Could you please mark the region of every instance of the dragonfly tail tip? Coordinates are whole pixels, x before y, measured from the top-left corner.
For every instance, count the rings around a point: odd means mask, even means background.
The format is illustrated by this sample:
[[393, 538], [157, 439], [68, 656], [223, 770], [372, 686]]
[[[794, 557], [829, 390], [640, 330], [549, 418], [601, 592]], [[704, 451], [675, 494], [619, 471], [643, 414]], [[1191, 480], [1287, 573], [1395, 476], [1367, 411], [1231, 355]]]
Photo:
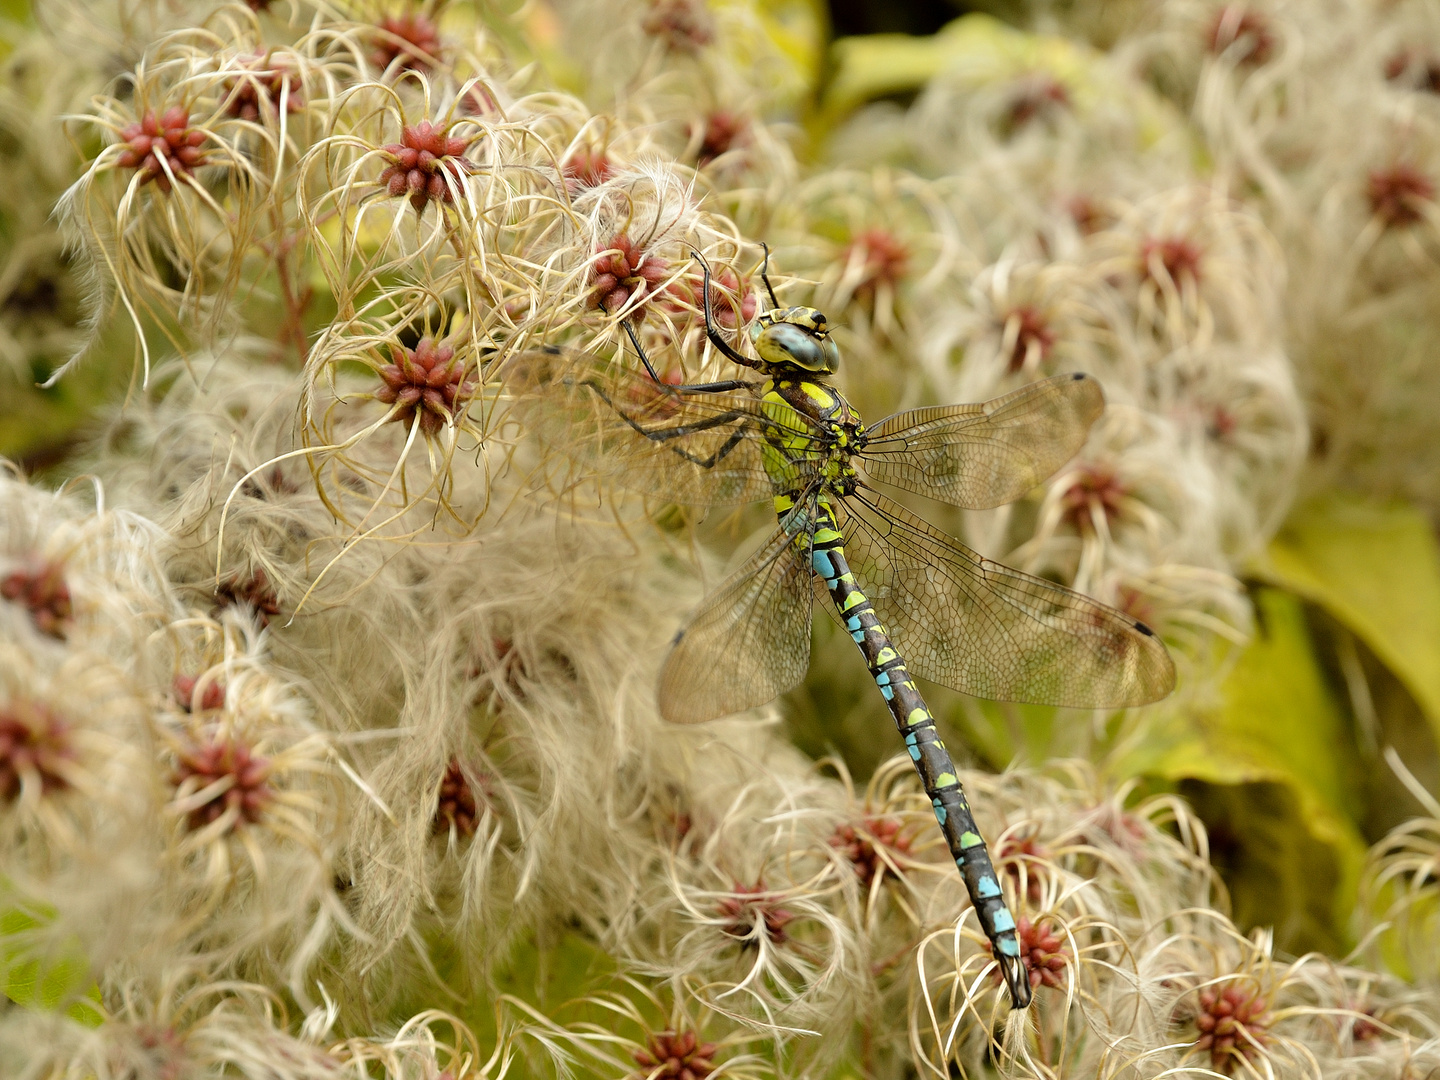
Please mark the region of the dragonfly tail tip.
[[1028, 968], [1022, 959], [1003, 958], [1001, 962], [1002, 972], [1010, 995], [1012, 1010], [1025, 1010], [1033, 1000]]

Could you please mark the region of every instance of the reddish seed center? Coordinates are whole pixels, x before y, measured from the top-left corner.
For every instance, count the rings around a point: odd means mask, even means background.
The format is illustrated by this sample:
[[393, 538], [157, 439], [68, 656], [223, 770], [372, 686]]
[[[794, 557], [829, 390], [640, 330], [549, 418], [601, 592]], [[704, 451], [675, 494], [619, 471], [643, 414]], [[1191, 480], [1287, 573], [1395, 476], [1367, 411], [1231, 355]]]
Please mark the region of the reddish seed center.
[[[175, 677], [172, 684], [172, 694], [177, 704], [188, 713], [196, 710], [195, 691], [200, 679], [196, 676], [180, 674]], [[209, 711], [222, 708], [225, 701], [225, 685], [219, 681], [211, 680], [203, 687], [198, 705], [199, 711]]]
[[644, 1071], [643, 1076], [673, 1080], [702, 1080], [715, 1070], [714, 1057], [719, 1047], [714, 1043], [701, 1043], [693, 1030], [678, 1033], [668, 1031], [649, 1035], [646, 1049], [634, 1051], [633, 1058]]
[[194, 169], [206, 163], [202, 148], [207, 139], [205, 131], [190, 128], [188, 110], [178, 105], [168, 109], [159, 117], [152, 111], [147, 111], [139, 122], [131, 124], [121, 130], [120, 139], [125, 148], [116, 159], [118, 167], [136, 169], [143, 184], [153, 182], [163, 191], [168, 193], [171, 187], [171, 178], [182, 179], [190, 177]]
[[1029, 918], [1022, 916], [1017, 923], [1017, 936], [1021, 954], [1032, 989], [1042, 985], [1057, 989], [1063, 986], [1063, 972], [1070, 960], [1070, 954], [1061, 935], [1044, 923], [1032, 923]]
[[28, 609], [33, 623], [39, 632], [48, 636], [63, 639], [67, 622], [73, 614], [73, 605], [62, 565], [52, 562], [13, 571], [0, 580], [0, 597]]
[[698, 164], [703, 166], [738, 145], [748, 131], [749, 125], [746, 117], [723, 110], [718, 110], [705, 118], [703, 134], [697, 157]]
[[1026, 890], [1026, 898], [1032, 903], [1039, 903], [1043, 894], [1041, 865], [1049, 856], [1049, 852], [1034, 834], [1021, 837], [1008, 836], [1000, 843], [997, 853], [997, 862], [1005, 874], [1019, 886], [1023, 877]]
[[892, 233], [882, 228], [871, 228], [863, 231], [854, 237], [842, 252], [841, 258], [846, 268], [858, 261], [863, 269], [860, 280], [855, 289], [855, 296], [872, 299], [878, 286], [884, 284], [893, 288], [907, 274], [910, 256], [909, 248]]
[[475, 381], [466, 379], [465, 365], [452, 346], [438, 343], [426, 336], [413, 350], [397, 345], [391, 347], [392, 363], [382, 366], [378, 373], [384, 385], [374, 396], [383, 403], [400, 406], [392, 412], [391, 420], [403, 422], [408, 429], [418, 418], [423, 435], [434, 435], [454, 419], [473, 396], [477, 385]]
[[1177, 288], [1187, 279], [1198, 284], [1200, 280], [1204, 249], [1184, 236], [1146, 239], [1141, 248], [1141, 272], [1152, 279], [1158, 280], [1157, 269], [1161, 270]]
[[732, 891], [735, 895], [722, 898], [717, 905], [717, 914], [726, 921], [723, 932], [742, 941], [746, 946], [756, 944], [757, 927], [772, 943], [779, 944], [786, 940], [786, 926], [795, 918], [792, 913], [776, 904], [767, 894], [763, 881], [758, 881], [753, 887], [735, 884]]
[[[758, 308], [757, 298], [747, 283], [741, 283], [733, 272], [727, 269], [711, 276], [710, 304], [714, 324], [733, 332], [753, 319]], [[678, 301], [672, 306], [677, 313], [689, 310], [704, 310], [703, 280], [691, 278], [674, 283], [669, 293]]]
[[1210, 27], [1207, 36], [1210, 51], [1217, 56], [1228, 51], [1240, 62], [1258, 67], [1267, 63], [1273, 56], [1276, 43], [1268, 21], [1260, 14], [1246, 10], [1243, 6], [1231, 4], [1220, 9]]
[[1397, 163], [1389, 168], [1371, 171], [1368, 178], [1367, 193], [1372, 213], [1388, 228], [1401, 228], [1416, 224], [1424, 219], [1427, 205], [1434, 201], [1435, 186], [1432, 180], [1413, 166], [1405, 163]]
[[589, 148], [582, 148], [575, 151], [562, 167], [563, 174], [566, 179], [567, 187], [573, 195], [583, 188], [595, 187], [609, 180], [614, 173], [610, 160], [603, 152]]
[[1034, 76], [1023, 81], [1012, 99], [1004, 119], [1006, 133], [1013, 134], [1036, 118], [1070, 107], [1071, 101], [1067, 88], [1049, 76]]
[[862, 887], [869, 887], [877, 875], [883, 872], [886, 865], [880, 849], [886, 848], [903, 853], [910, 851], [910, 838], [902, 833], [900, 820], [888, 817], [865, 818], [863, 831], [849, 824], [840, 824], [828, 842], [840, 851], [851, 864]]
[[1065, 209], [1082, 235], [1092, 235], [1108, 226], [1111, 220], [1110, 216], [1096, 200], [1084, 195], [1077, 195], [1070, 198], [1065, 205]]
[[1440, 95], [1440, 59], [1433, 53], [1423, 53], [1418, 49], [1407, 47], [1399, 50], [1388, 58], [1384, 67], [1385, 78], [1389, 81], [1401, 84], [1414, 90]]
[[668, 49], [675, 52], [695, 53], [714, 40], [714, 24], [703, 0], [652, 0], [649, 11], [641, 22], [645, 33], [664, 42]]
[[378, 25], [379, 33], [371, 57], [372, 63], [383, 71], [398, 62], [400, 69], [427, 70], [440, 55], [442, 46], [438, 29], [432, 20], [422, 13], [413, 12], [397, 16], [387, 14]]
[[248, 608], [254, 612], [262, 626], [268, 626], [269, 620], [281, 611], [277, 594], [270, 584], [266, 572], [262, 569], [257, 569], [247, 576], [236, 575], [226, 579], [216, 591], [217, 602], [222, 607], [235, 605]]
[[668, 275], [669, 269], [668, 261], [647, 253], [627, 236], [622, 234], [613, 237], [608, 246], [597, 249], [598, 258], [591, 269], [592, 290], [591, 303], [603, 311], [616, 312], [634, 297], [643, 300], [655, 291]]
[[474, 166], [462, 156], [471, 141], [449, 135], [448, 128], [434, 126], [426, 119], [415, 125], [402, 127], [401, 143], [383, 145], [382, 152], [390, 161], [377, 180], [392, 197], [407, 195], [418, 215], [432, 199], [453, 205], [456, 189]]
[[255, 123], [277, 110], [283, 96], [287, 113], [297, 113], [303, 106], [298, 75], [278, 64], [273, 68], [267, 66], [268, 58], [262, 53], [256, 53], [253, 59], [247, 63], [247, 72], [228, 81], [226, 85], [227, 101], [225, 108], [228, 115]]
[[270, 760], [253, 754], [247, 745], [234, 739], [221, 739], [214, 742], [189, 748], [181, 752], [173, 778], [174, 785], [190, 795], [223, 781], [229, 781], [215, 795], [189, 812], [188, 823], [192, 830], [201, 829], [233, 811], [232, 827], [259, 821], [273, 794], [268, 782], [271, 770]]
[[22, 699], [15, 699], [0, 705], [0, 803], [13, 802], [20, 794], [27, 779], [32, 783], [39, 780], [41, 794], [66, 788], [68, 784], [64, 777], [65, 767], [75, 756], [70, 740], [70, 726], [43, 704]]
[[1241, 1058], [1250, 1058], [1257, 1054], [1269, 1038], [1266, 1030], [1272, 1022], [1266, 1001], [1257, 990], [1232, 984], [1221, 988], [1210, 987], [1200, 993], [1195, 1023], [1200, 1034], [1194, 1045], [1198, 1049], [1210, 1051], [1213, 1069], [1230, 1074]]
[[1022, 370], [1033, 351], [1038, 362], [1044, 362], [1056, 340], [1056, 336], [1041, 313], [1034, 308], [1026, 306], [1015, 309], [1006, 320], [1007, 332], [1012, 324], [1015, 329], [1014, 345], [1011, 350], [1007, 369], [1012, 374]]
[[459, 836], [468, 837], [475, 833], [480, 815], [476, 796], [457, 759], [452, 759], [448, 765], [439, 787], [436, 812], [432, 824], [432, 832], [443, 836], [453, 828]]
[[1110, 522], [1120, 515], [1126, 490], [1112, 469], [1102, 466], [1090, 466], [1082, 471], [1062, 497], [1061, 503], [1066, 517], [1081, 532], [1093, 530], [1097, 512]]

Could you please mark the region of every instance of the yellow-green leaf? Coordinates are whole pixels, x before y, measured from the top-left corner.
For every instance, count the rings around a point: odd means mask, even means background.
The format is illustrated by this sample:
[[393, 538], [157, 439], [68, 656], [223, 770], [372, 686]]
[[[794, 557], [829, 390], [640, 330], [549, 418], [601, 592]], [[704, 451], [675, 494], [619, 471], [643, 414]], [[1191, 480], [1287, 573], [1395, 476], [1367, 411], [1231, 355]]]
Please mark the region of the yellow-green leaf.
[[1356, 634], [1405, 686], [1425, 713], [1433, 733], [1440, 742], [1440, 550], [1427, 520], [1415, 509], [1398, 505], [1385, 506], [1334, 496], [1308, 505], [1294, 513], [1268, 550], [1268, 558], [1256, 573], [1318, 605]]
[[77, 942], [59, 955], [44, 960], [25, 956], [25, 950], [13, 940], [43, 926], [44, 915], [18, 908], [0, 910], [0, 976], [5, 996], [15, 1004], [34, 1009], [52, 1011], [64, 1005], [66, 1016], [88, 1026], [98, 1026], [102, 1018], [98, 1005], [100, 999], [98, 987], [90, 982], [89, 965]]
[[1215, 703], [1148, 711], [1140, 731], [1110, 765], [1121, 776], [1145, 776], [1175, 784], [1199, 782], [1210, 787], [1186, 792], [1200, 797], [1202, 815], [1212, 822], [1222, 817], [1233, 836], [1216, 838], [1234, 849], [1228, 876], [1240, 924], [1273, 924], [1287, 949], [1341, 948], [1366, 848], [1357, 826], [1359, 800], [1351, 740], [1344, 717], [1330, 693], [1314, 654], [1300, 599], [1279, 590], [1262, 587], [1256, 595], [1258, 632], [1226, 679]]
[[1142, 147], [1185, 127], [1183, 117], [1148, 88], [1125, 75], [1100, 52], [1066, 38], [1022, 32], [984, 14], [968, 14], [948, 24], [936, 35], [878, 34], [838, 39], [831, 47], [834, 75], [825, 90], [821, 111], [832, 123], [865, 102], [889, 95], [916, 92], [941, 72], [977, 88], [1036, 73], [1046, 73], [1065, 86], [1071, 106], [1082, 116], [1102, 104], [1134, 118]]

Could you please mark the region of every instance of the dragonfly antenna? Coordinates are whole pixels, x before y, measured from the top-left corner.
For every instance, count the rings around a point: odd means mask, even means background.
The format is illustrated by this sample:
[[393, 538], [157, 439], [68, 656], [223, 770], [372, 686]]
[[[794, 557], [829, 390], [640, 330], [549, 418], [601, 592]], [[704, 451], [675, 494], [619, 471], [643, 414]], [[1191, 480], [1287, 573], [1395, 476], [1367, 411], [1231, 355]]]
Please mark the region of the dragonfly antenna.
[[760, 271], [760, 276], [768, 294], [773, 308], [778, 310], [781, 306], [768, 276], [768, 263], [770, 255], [768, 244], [762, 241], [761, 245], [764, 252], [764, 257]]

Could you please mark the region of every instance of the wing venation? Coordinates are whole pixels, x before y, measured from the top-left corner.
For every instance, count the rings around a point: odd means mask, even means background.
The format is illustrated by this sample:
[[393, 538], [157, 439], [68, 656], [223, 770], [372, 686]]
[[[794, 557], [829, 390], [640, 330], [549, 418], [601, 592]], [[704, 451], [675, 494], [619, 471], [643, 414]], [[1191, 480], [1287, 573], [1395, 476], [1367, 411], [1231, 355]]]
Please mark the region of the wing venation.
[[1175, 668], [1162, 642], [1137, 620], [1078, 592], [985, 559], [877, 493], [862, 489], [840, 506], [847, 560], [911, 672], [969, 694], [992, 699], [1085, 708], [1109, 708], [1139, 705], [1163, 698], [1174, 687]]
[[1097, 381], [1088, 375], [1058, 375], [985, 403], [924, 408], [894, 415], [869, 430], [867, 441], [860, 454], [865, 472], [875, 480], [962, 507], [985, 509], [1018, 499], [1056, 471], [1082, 448], [1092, 423], [1104, 412], [1104, 397]]
[[659, 700], [662, 717], [674, 723], [697, 723], [764, 704], [801, 682], [809, 665], [812, 601], [809, 536], [781, 529], [750, 559], [707, 597], [681, 632], [663, 666], [660, 679]]

